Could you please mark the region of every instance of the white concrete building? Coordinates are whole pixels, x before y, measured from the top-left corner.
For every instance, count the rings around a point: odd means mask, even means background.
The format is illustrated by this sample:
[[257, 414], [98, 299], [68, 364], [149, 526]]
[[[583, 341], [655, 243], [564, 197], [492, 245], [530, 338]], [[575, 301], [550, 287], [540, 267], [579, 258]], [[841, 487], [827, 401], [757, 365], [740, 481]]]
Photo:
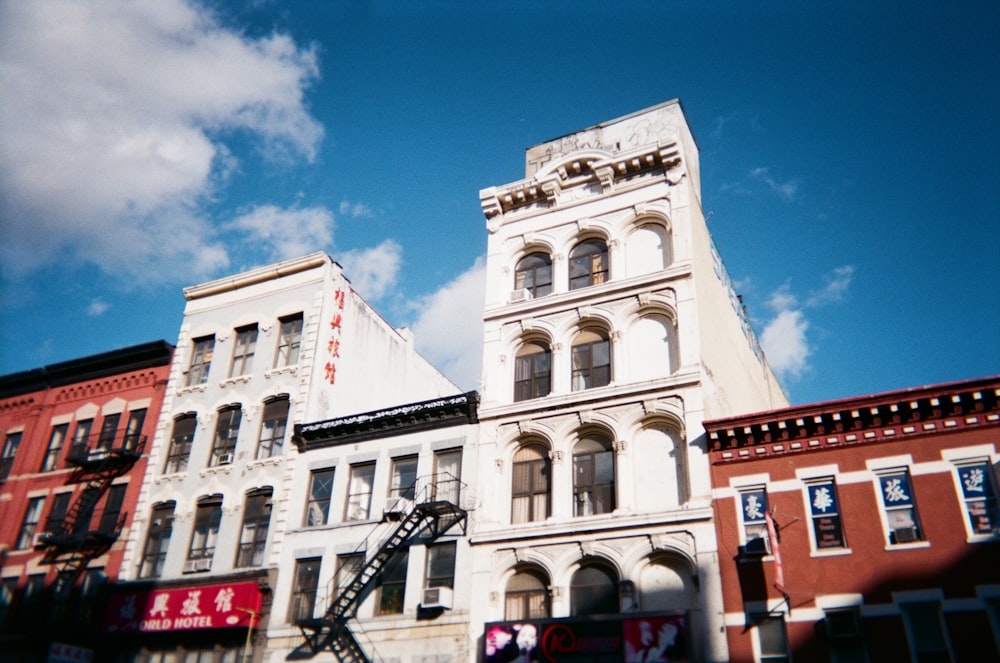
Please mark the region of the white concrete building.
[[[677, 100], [528, 148], [525, 179], [480, 192], [489, 231], [483, 374], [475, 486], [481, 499], [470, 536], [474, 559], [471, 631], [481, 662], [509, 660], [518, 648], [526, 660], [552, 660], [602, 651], [611, 660], [668, 660], [723, 661], [727, 656], [703, 419], [784, 406], [788, 402], [765, 360], [711, 240], [702, 212], [697, 147]], [[638, 648], [659, 646], [662, 659], [639, 658]]]
[[414, 351], [410, 334], [393, 329], [353, 291], [338, 265], [321, 252], [184, 289], [187, 303], [155, 439], [149, 447], [149, 462], [133, 528], [127, 539], [121, 578], [127, 582], [112, 595], [106, 628], [123, 660], [235, 660], [248, 651], [262, 661], [265, 633], [275, 619], [270, 610], [278, 584], [289, 574], [277, 573], [280, 564], [291, 563], [285, 536], [302, 526], [305, 479], [310, 475], [290, 437], [294, 425], [421, 399], [431, 399], [458, 393], [458, 389]]

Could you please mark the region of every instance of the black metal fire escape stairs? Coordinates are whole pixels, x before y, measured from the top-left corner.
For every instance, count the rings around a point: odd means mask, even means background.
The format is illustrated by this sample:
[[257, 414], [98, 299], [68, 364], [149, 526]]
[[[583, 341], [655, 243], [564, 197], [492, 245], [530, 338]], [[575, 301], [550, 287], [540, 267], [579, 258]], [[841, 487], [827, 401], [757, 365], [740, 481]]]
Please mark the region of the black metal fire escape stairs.
[[119, 438], [109, 439], [107, 435], [96, 434], [84, 443], [72, 446], [66, 458], [66, 464], [75, 468], [66, 484], [84, 484], [73, 503], [69, 507], [61, 520], [49, 520], [35, 542], [35, 549], [45, 551], [41, 563], [59, 565], [58, 582], [74, 584], [83, 573], [91, 561], [108, 551], [121, 534], [127, 518], [127, 513], [116, 514], [105, 512], [96, 517], [97, 505], [108, 492], [114, 480], [129, 472], [142, 455], [146, 442], [146, 436], [125, 433]]
[[367, 591], [373, 584], [393, 554], [418, 534], [424, 532], [428, 542], [435, 540], [446, 533], [457, 524], [463, 524], [463, 534], [468, 512], [449, 499], [439, 499], [445, 492], [457, 502], [461, 490], [441, 490], [444, 483], [459, 485], [453, 478], [445, 482], [431, 481], [410, 500], [399, 498], [385, 511], [382, 522], [399, 522], [372, 549], [371, 555], [366, 549], [364, 565], [350, 582], [336, 595], [323, 617], [296, 620], [296, 624], [305, 638], [308, 650], [313, 656], [329, 648], [341, 663], [370, 663], [370, 659], [352, 633], [348, 623]]

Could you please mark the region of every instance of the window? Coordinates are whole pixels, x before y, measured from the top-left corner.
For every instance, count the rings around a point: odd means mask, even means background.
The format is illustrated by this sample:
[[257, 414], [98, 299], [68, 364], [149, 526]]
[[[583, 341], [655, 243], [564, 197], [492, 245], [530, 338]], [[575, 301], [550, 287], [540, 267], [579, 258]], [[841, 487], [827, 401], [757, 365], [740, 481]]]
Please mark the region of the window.
[[219, 411], [212, 451], [209, 461], [209, 466], [216, 466], [232, 462], [236, 446], [242, 415], [241, 406], [235, 405], [223, 409]]
[[367, 520], [370, 515], [372, 488], [375, 470], [375, 463], [366, 463], [352, 466], [346, 517], [349, 521]]
[[188, 560], [211, 560], [214, 556], [222, 515], [222, 498], [220, 494], [199, 499], [196, 509], [194, 523], [194, 528], [188, 553]]
[[0, 629], [5, 629], [12, 620], [13, 611], [17, 589], [18, 577], [5, 577], [0, 582]]
[[593, 285], [601, 284], [607, 281], [608, 273], [608, 263], [607, 244], [601, 239], [588, 239], [577, 245], [570, 253], [570, 289], [573, 290]]
[[391, 482], [389, 498], [404, 498], [408, 500], [413, 500], [415, 495], [415, 490], [417, 467], [417, 456], [394, 458], [392, 461], [392, 467]]
[[780, 614], [760, 614], [751, 618], [755, 623], [755, 629], [760, 656], [759, 661], [763, 663], [788, 663], [789, 659], [787, 636], [785, 627], [784, 616]]
[[338, 595], [346, 589], [363, 570], [365, 566], [365, 555], [362, 553], [352, 553], [337, 556], [337, 565], [336, 578], [338, 591]]
[[255, 351], [258, 333], [258, 328], [256, 324], [236, 330], [235, 341], [232, 362], [230, 368], [229, 377], [235, 377], [249, 374], [252, 369], [253, 358]]
[[140, 445], [143, 440], [142, 431], [146, 415], [146, 409], [138, 409], [130, 412], [126, 427], [123, 443], [123, 448], [127, 450], [136, 450]]
[[74, 580], [74, 572], [71, 570], [62, 570], [58, 572], [50, 590], [51, 602], [49, 614], [49, 620], [54, 623], [60, 623], [65, 622], [68, 616], [69, 604], [73, 588]]
[[139, 574], [139, 578], [157, 578], [162, 576], [163, 569], [172, 532], [175, 505], [174, 501], [153, 506], [150, 522], [141, 558]]
[[884, 513], [889, 533], [889, 544], [894, 545], [920, 541], [924, 538], [920, 525], [908, 469], [897, 469], [878, 474], [878, 480]]
[[59, 533], [63, 531], [69, 506], [72, 496], [71, 492], [58, 493], [53, 496], [53, 501], [45, 525], [44, 532]]
[[92, 429], [93, 423], [92, 419], [78, 421], [71, 443], [69, 455], [72, 458], [85, 458], [87, 451], [87, 444]]
[[274, 368], [294, 365], [298, 363], [303, 325], [303, 317], [301, 313], [295, 315], [281, 318], [277, 351], [275, 357]]
[[768, 498], [766, 490], [762, 487], [741, 489], [739, 494], [744, 543], [743, 553], [747, 555], [767, 555], [770, 551], [770, 546], [766, 515], [768, 508]]
[[939, 602], [928, 602], [926, 603], [905, 603], [900, 606], [911, 650], [912, 660], [916, 663], [947, 663], [953, 661], [950, 643], [942, 618]]
[[573, 452], [574, 482], [574, 516], [586, 516], [609, 513], [615, 509], [614, 455], [610, 439], [600, 435], [591, 435], [579, 441], [575, 446]]
[[808, 481], [806, 486], [815, 545], [815, 549], [827, 549], [846, 548], [846, 543], [843, 531], [839, 505], [839, 500], [835, 483], [832, 477]]
[[113, 447], [121, 415], [119, 414], [109, 414], [104, 417], [97, 442], [96, 448], [105, 451], [109, 450]]
[[33, 539], [36, 533], [45, 499], [44, 497], [36, 497], [29, 499], [20, 531], [15, 547], [18, 551], [31, 548], [33, 544]]
[[213, 353], [215, 340], [213, 335], [193, 340], [193, 348], [190, 365], [187, 373], [186, 386], [190, 387], [207, 383]]
[[434, 492], [433, 499], [452, 503], [456, 505], [460, 505], [461, 481], [461, 469], [462, 455], [461, 448], [436, 452], [434, 457], [435, 465]]
[[187, 468], [198, 417], [194, 414], [184, 414], [175, 419], [164, 473], [184, 472]]
[[259, 567], [263, 565], [272, 507], [272, 490], [270, 488], [249, 493], [246, 498], [238, 552], [235, 566], [239, 568], [246, 567]]
[[14, 432], [6, 435], [2, 452], [0, 456], [0, 481], [4, 481], [9, 477], [17, 451], [19, 447], [22, 437], [22, 432]]
[[122, 517], [122, 508], [127, 489], [127, 484], [117, 484], [111, 486], [108, 491], [104, 506], [98, 526], [98, 531], [102, 534], [109, 536], [115, 536], [118, 531], [119, 521]]
[[262, 459], [281, 456], [283, 451], [283, 443], [285, 438], [289, 408], [289, 400], [286, 395], [266, 402], [264, 407], [260, 432], [256, 453], [256, 459]]
[[404, 609], [406, 576], [408, 561], [408, 551], [404, 549], [397, 549], [388, 560], [382, 570], [379, 579], [378, 615], [389, 615], [402, 614]]
[[571, 616], [599, 615], [604, 614], [618, 614], [620, 607], [618, 584], [616, 574], [603, 564], [590, 563], [583, 566], [574, 573], [571, 582]]
[[542, 619], [550, 616], [548, 581], [547, 577], [539, 571], [532, 569], [527, 569], [516, 572], [507, 582], [505, 593], [505, 620], [512, 621], [531, 619]]
[[309, 527], [314, 527], [326, 524], [328, 520], [330, 502], [334, 477], [334, 468], [311, 471], [309, 498], [307, 504], [304, 526]]
[[610, 342], [603, 332], [591, 331], [580, 332], [574, 340], [572, 348], [572, 387], [574, 391], [609, 385], [611, 376], [611, 361]]
[[454, 587], [454, 580], [457, 544], [453, 542], [449, 542], [428, 547], [427, 552], [426, 587]]
[[294, 582], [289, 609], [289, 621], [293, 622], [312, 618], [315, 608], [321, 562], [321, 558], [296, 559]]
[[525, 344], [518, 350], [515, 360], [515, 390], [514, 401], [520, 401], [527, 400], [547, 395], [550, 390], [551, 360], [551, 354], [548, 346], [538, 342], [530, 342]]
[[60, 453], [68, 432], [68, 424], [62, 424], [53, 427], [40, 471], [47, 472], [56, 469]]
[[546, 253], [536, 252], [526, 256], [519, 261], [515, 268], [515, 290], [527, 290], [535, 298], [547, 295], [552, 292], [552, 278], [551, 259]]
[[989, 461], [985, 459], [958, 463], [956, 468], [962, 492], [962, 498], [973, 534], [992, 534], [1000, 532], [1000, 513], [998, 515], [997, 494]]
[[20, 615], [25, 622], [42, 621], [44, 612], [43, 611], [46, 593], [45, 588], [45, 582], [46, 574], [37, 574], [29, 575], [26, 582], [21, 599]]
[[75, 612], [75, 618], [78, 624], [99, 625], [98, 619], [104, 616], [97, 612], [102, 605], [100, 601], [101, 590], [108, 583], [108, 578], [103, 568], [88, 568], [84, 573], [83, 580], [80, 587], [79, 603]]
[[551, 471], [550, 462], [545, 447], [533, 444], [521, 447], [514, 455], [512, 466], [513, 479], [512, 494], [512, 524], [545, 520], [550, 514], [550, 481]]
[[865, 646], [859, 610], [854, 607], [825, 610], [825, 625], [831, 656], [831, 663], [867, 663], [868, 659]]

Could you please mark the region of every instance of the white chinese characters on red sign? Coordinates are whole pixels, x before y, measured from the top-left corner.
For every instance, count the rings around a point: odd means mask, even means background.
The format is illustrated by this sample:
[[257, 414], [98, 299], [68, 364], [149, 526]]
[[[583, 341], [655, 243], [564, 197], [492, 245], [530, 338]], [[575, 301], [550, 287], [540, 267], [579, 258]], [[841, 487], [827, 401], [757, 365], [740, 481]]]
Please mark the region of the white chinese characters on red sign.
[[105, 621], [105, 632], [111, 633], [168, 631], [213, 628], [225, 628], [254, 626], [261, 607], [261, 592], [256, 582], [244, 582], [221, 585], [158, 590], [117, 594], [110, 599]]

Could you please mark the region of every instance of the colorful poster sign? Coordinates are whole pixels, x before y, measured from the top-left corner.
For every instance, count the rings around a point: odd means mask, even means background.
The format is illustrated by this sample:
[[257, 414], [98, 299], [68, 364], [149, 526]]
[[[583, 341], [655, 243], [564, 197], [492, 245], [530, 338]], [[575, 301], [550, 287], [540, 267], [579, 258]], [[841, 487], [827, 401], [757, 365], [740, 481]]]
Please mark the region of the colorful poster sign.
[[256, 581], [225, 584], [163, 589], [115, 594], [110, 598], [104, 628], [105, 633], [139, 633], [256, 626], [256, 619], [259, 615], [262, 601], [260, 589]]
[[487, 626], [485, 637], [485, 659], [487, 663], [619, 663], [674, 662], [681, 663], [688, 661], [686, 617], [677, 615], [638, 616], [625, 619], [540, 621], [492, 624]]

